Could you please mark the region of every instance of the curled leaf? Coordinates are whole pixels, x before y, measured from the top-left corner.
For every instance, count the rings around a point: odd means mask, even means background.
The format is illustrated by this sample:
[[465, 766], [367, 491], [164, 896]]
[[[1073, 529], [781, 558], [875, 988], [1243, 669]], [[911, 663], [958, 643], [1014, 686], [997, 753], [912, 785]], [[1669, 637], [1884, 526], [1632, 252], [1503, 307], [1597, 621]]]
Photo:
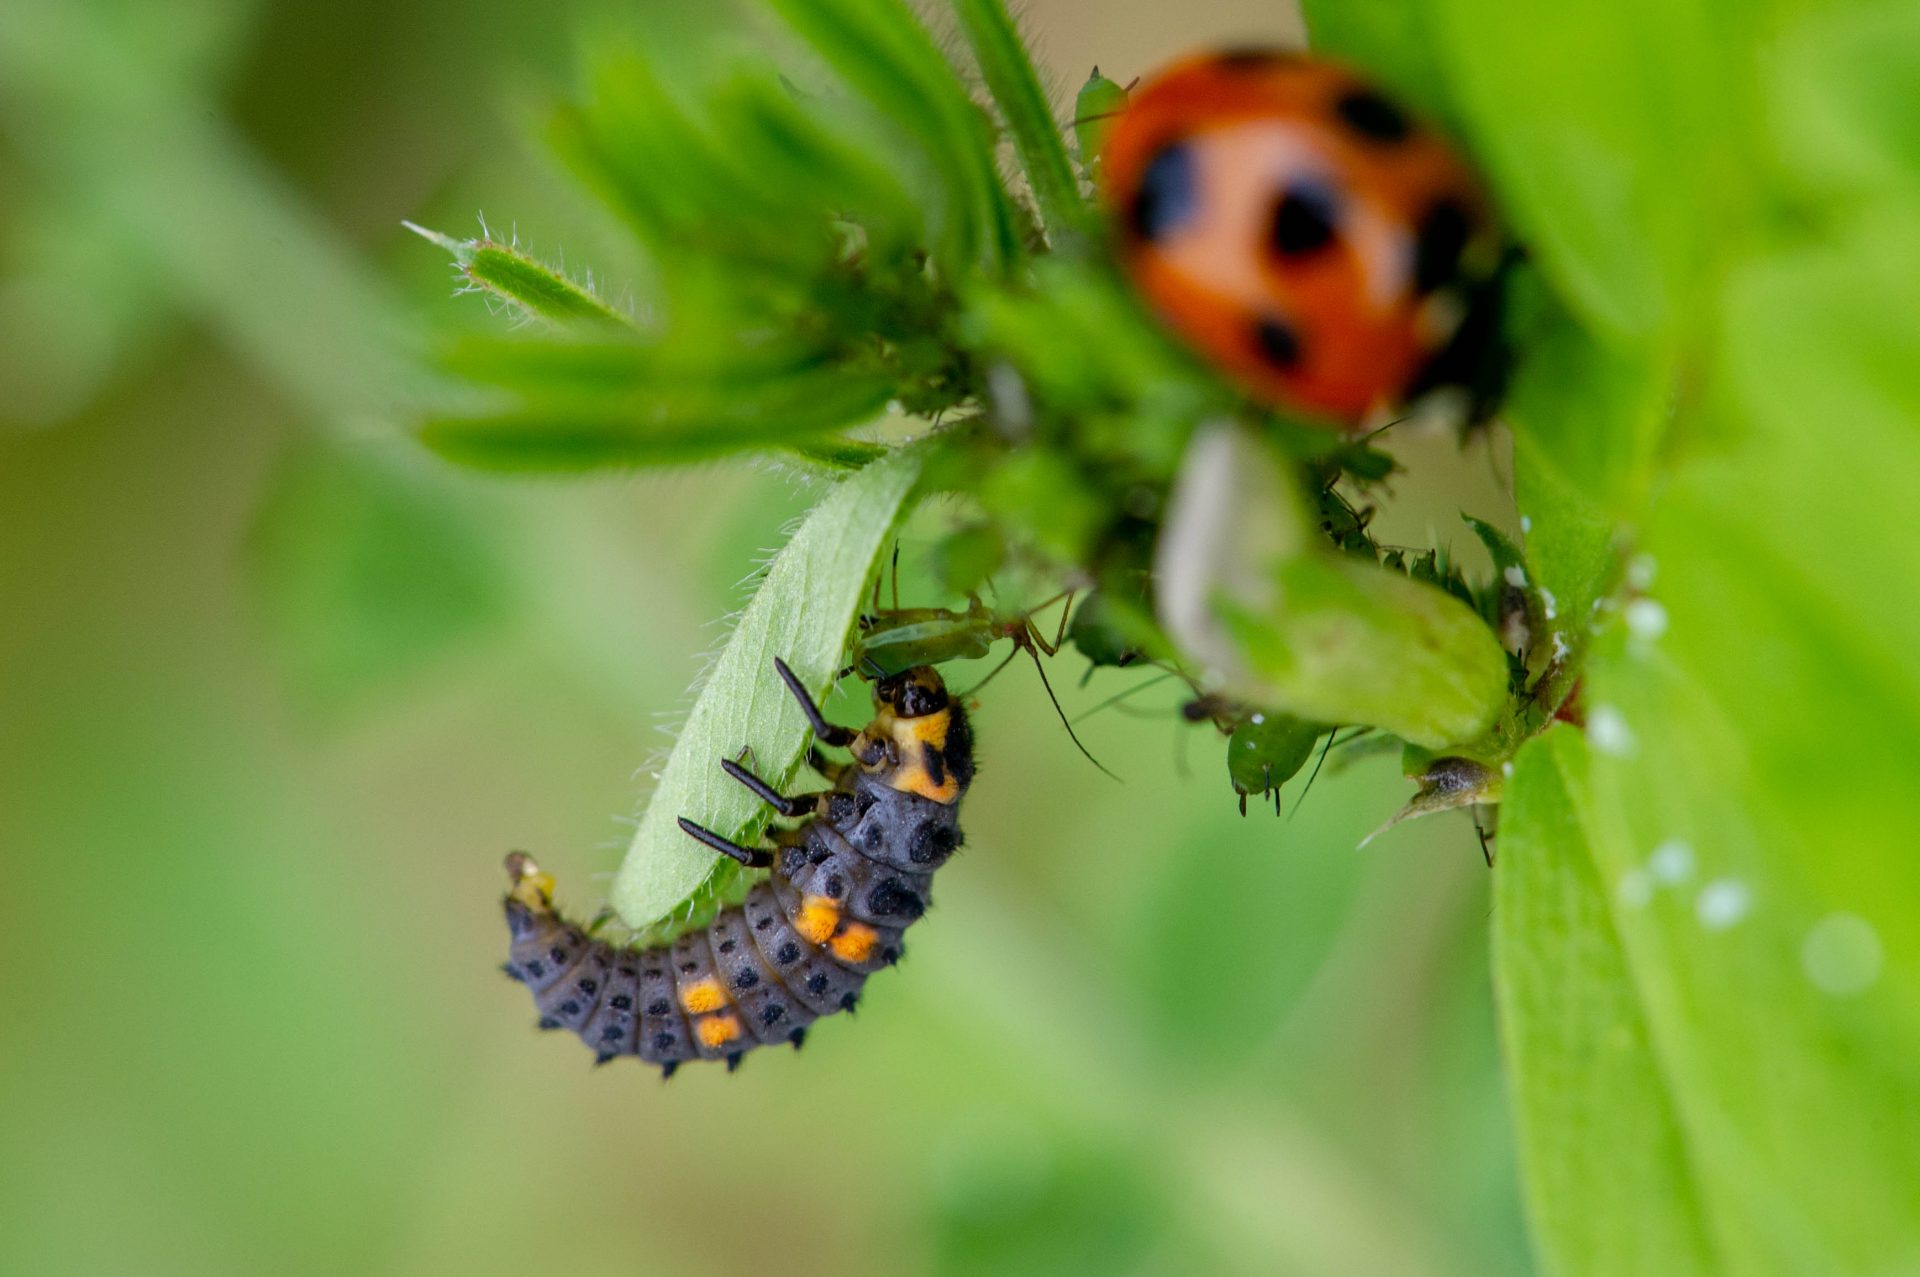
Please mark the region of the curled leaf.
[[683, 816], [738, 842], [751, 843], [767, 823], [769, 808], [720, 770], [719, 762], [749, 749], [758, 774], [783, 789], [797, 771], [809, 739], [806, 721], [774, 670], [774, 658], [783, 658], [815, 698], [823, 697], [838, 670], [866, 585], [896, 527], [919, 472], [919, 456], [904, 450], [865, 467], [826, 494], [773, 562], [715, 664], [666, 763], [611, 889], [611, 907], [629, 925], [642, 929], [666, 919], [697, 898], [717, 869], [730, 864], [680, 830], [676, 819]]

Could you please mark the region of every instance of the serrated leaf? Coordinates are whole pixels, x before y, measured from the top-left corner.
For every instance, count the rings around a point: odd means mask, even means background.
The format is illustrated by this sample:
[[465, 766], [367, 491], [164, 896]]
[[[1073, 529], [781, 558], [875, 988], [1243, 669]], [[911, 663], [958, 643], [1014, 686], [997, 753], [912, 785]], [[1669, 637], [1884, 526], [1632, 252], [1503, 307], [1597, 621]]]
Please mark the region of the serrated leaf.
[[774, 670], [774, 657], [785, 660], [811, 692], [822, 699], [834, 680], [867, 586], [897, 526], [920, 470], [918, 455], [904, 450], [868, 466], [828, 492], [775, 559], [716, 662], [669, 757], [612, 887], [611, 904], [622, 919], [634, 927], [648, 927], [669, 917], [695, 897], [722, 859], [679, 829], [675, 820], [683, 815], [727, 837], [750, 844], [767, 823], [769, 809], [719, 768], [718, 764], [750, 747], [756, 771], [780, 788], [796, 775], [809, 738], [806, 721]]

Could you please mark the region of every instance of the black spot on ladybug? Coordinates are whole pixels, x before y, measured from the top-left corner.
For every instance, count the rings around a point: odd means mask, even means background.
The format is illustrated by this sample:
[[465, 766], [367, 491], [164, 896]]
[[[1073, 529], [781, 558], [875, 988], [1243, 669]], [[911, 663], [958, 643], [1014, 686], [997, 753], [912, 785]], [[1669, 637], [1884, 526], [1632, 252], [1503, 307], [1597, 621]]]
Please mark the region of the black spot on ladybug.
[[855, 797], [856, 812], [857, 816], [864, 816], [878, 800], [870, 793], [863, 791]]
[[537, 979], [543, 976], [546, 968], [545, 963], [538, 960], [530, 960], [525, 965], [526, 974], [532, 978]]
[[848, 887], [843, 876], [836, 874], [829, 874], [826, 879], [822, 888], [823, 893], [827, 898], [837, 900], [845, 896]]
[[660, 1032], [655, 1034], [651, 1044], [655, 1052], [663, 1054], [674, 1049], [678, 1040], [672, 1032]]
[[870, 914], [882, 917], [899, 916], [916, 919], [926, 910], [922, 897], [897, 879], [889, 878], [881, 881], [872, 888], [867, 899], [867, 909]]
[[825, 995], [831, 983], [824, 973], [817, 973], [807, 979], [806, 986], [808, 991], [816, 996]]
[[1450, 199], [1440, 199], [1422, 215], [1417, 228], [1413, 272], [1413, 286], [1417, 293], [1426, 294], [1451, 281], [1458, 274], [1461, 255], [1471, 235], [1472, 219], [1460, 204]]
[[603, 1041], [611, 1042], [619, 1040], [624, 1034], [624, 1028], [617, 1024], [610, 1024], [604, 1027], [600, 1036]]
[[867, 828], [862, 836], [862, 844], [865, 850], [877, 853], [883, 849], [886, 839], [886, 830], [877, 824]]
[[766, 1005], [760, 1013], [760, 1018], [763, 1025], [771, 1027], [781, 1021], [786, 1016], [786, 1007], [777, 1001]]
[[665, 999], [659, 999], [650, 1003], [645, 1009], [645, 1013], [650, 1016], [663, 1016], [669, 1014], [672, 1009], [671, 1002]]
[[781, 852], [779, 867], [780, 873], [789, 878], [796, 877], [807, 861], [806, 853], [797, 847], [787, 847]]
[[1299, 340], [1292, 327], [1280, 320], [1270, 317], [1263, 317], [1254, 324], [1253, 335], [1256, 349], [1262, 359], [1277, 370], [1289, 370], [1297, 366], [1301, 356]]
[[581, 1009], [578, 1001], [570, 999], [559, 1006], [558, 1010], [563, 1017], [572, 1017], [578, 1015]]
[[741, 990], [753, 988], [759, 983], [759, 978], [756, 972], [750, 968], [746, 968], [739, 971], [736, 975], [733, 982], [735, 988]]
[[583, 995], [590, 996], [595, 993], [598, 987], [598, 982], [591, 978], [583, 978], [576, 982], [576, 989]]
[[1288, 188], [1274, 203], [1269, 221], [1268, 240], [1270, 250], [1278, 257], [1291, 259], [1311, 255], [1331, 244], [1336, 236], [1337, 210], [1332, 196], [1320, 186], [1302, 183]]
[[1371, 89], [1351, 89], [1337, 100], [1334, 108], [1340, 119], [1356, 133], [1372, 141], [1384, 143], [1394, 143], [1404, 140], [1411, 131], [1411, 122], [1397, 105]]
[[561, 1021], [552, 1017], [543, 1017], [537, 1021], [537, 1028], [544, 1030], [554, 1030], [561, 1027]]
[[1220, 69], [1232, 72], [1253, 72], [1269, 70], [1292, 60], [1290, 56], [1281, 51], [1263, 47], [1235, 47], [1221, 51], [1215, 55], [1214, 62]]
[[775, 955], [777, 962], [782, 965], [789, 965], [798, 960], [800, 956], [800, 951], [797, 944], [791, 940], [781, 945]]
[[849, 823], [856, 818], [856, 802], [850, 794], [836, 792], [829, 797], [827, 807], [827, 820], [837, 825]]
[[808, 863], [817, 866], [831, 858], [832, 853], [830, 849], [824, 846], [814, 846], [807, 855]]
[[557, 946], [549, 949], [548, 956], [549, 960], [557, 965], [562, 964], [566, 961], [566, 950]]
[[608, 1003], [614, 1010], [623, 1012], [628, 1011], [632, 1008], [633, 1002], [630, 996], [623, 994], [612, 997]]
[[695, 962], [689, 961], [681, 964], [679, 969], [682, 974], [692, 975], [698, 972], [699, 968], [699, 964]]
[[1128, 226], [1133, 235], [1145, 242], [1156, 242], [1168, 236], [1196, 212], [1198, 201], [1194, 157], [1191, 148], [1182, 140], [1165, 145], [1147, 164], [1127, 212]]
[[736, 949], [736, 942], [732, 939], [723, 940], [717, 948], [717, 951], [722, 954], [730, 954]]

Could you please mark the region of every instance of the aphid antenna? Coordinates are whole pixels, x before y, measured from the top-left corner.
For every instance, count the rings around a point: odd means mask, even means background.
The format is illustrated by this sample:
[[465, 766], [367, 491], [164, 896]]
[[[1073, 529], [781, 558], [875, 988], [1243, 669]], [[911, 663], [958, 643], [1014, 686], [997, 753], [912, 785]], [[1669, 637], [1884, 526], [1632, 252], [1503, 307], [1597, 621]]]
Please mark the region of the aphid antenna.
[[1120, 777], [1102, 764], [1087, 748], [1074, 731], [1072, 725], [1051, 687], [1029, 622], [1026, 629], [1011, 636], [1015, 648], [992, 671], [965, 693], [962, 699], [970, 699], [990, 682], [1024, 650], [1031, 656], [1043, 687], [1063, 726], [1076, 747], [1099, 771], [1118, 782], [1124, 783]]
[[1099, 713], [1117, 706], [1136, 695], [1171, 679], [1181, 677], [1178, 671], [1166, 669], [1156, 676], [1118, 692], [1078, 715], [1074, 721], [1081, 722]]
[[1038, 651], [1030, 644], [1017, 644], [1017, 648], [1023, 646], [1032, 658], [1041, 682], [1063, 726], [1076, 747], [1098, 770], [1117, 782], [1124, 783], [1120, 777], [1102, 764], [1091, 753], [1077, 735], [1051, 687]]

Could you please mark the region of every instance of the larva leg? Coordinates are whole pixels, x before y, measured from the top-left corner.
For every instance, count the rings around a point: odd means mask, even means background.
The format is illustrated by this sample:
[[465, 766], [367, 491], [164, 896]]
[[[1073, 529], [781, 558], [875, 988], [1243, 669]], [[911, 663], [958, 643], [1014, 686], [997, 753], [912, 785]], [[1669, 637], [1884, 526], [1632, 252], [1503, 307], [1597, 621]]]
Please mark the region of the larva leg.
[[782, 815], [788, 817], [799, 817], [817, 810], [821, 794], [806, 794], [789, 797], [782, 795], [768, 783], [739, 763], [727, 758], [721, 765], [726, 772]]
[[747, 848], [724, 837], [684, 817], [680, 817], [677, 823], [684, 832], [716, 851], [737, 861], [748, 868], [767, 868], [773, 864], [772, 853], [763, 848]]
[[776, 657], [774, 662], [777, 672], [798, 703], [820, 743], [836, 747], [845, 747], [851, 744], [858, 734], [854, 730], [828, 722], [805, 688], [784, 661]]

